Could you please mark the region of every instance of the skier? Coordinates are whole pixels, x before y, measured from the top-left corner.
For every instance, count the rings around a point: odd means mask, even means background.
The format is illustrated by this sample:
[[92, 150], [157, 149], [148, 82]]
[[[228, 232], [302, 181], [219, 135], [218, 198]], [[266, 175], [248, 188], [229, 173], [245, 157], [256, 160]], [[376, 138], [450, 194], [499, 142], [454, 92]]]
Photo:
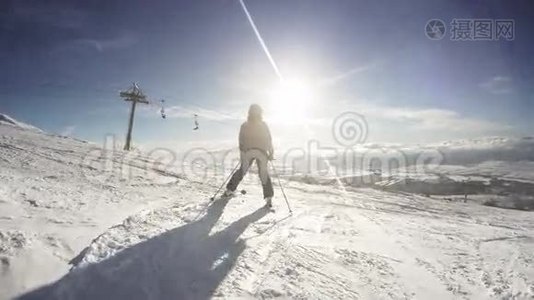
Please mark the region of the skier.
[[197, 130], [199, 129], [198, 116], [197, 114], [194, 114], [194, 120], [195, 128], [194, 126], [193, 130]]
[[227, 188], [223, 196], [228, 197], [234, 195], [235, 190], [253, 162], [256, 161], [259, 175], [262, 185], [264, 199], [268, 207], [272, 207], [273, 188], [268, 169], [268, 161], [273, 159], [274, 152], [272, 144], [272, 140], [269, 128], [262, 118], [262, 108], [256, 104], [252, 104], [249, 109], [247, 121], [241, 125], [239, 136], [239, 143], [241, 167], [236, 170], [226, 187]]

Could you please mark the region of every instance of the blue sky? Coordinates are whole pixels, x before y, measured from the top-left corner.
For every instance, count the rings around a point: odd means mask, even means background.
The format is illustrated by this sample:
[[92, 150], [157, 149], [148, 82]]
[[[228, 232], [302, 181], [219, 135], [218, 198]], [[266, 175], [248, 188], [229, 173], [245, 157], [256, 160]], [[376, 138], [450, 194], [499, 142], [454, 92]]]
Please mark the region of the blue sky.
[[[338, 114], [345, 111], [354, 111], [364, 115], [368, 123], [370, 142], [420, 143], [494, 135], [532, 135], [534, 100], [534, 10], [529, 1], [396, 1], [245, 1], [256, 25], [283, 77], [298, 79], [306, 85], [309, 101], [289, 108], [295, 110], [306, 110], [306, 118], [292, 123], [275, 119], [281, 108], [270, 110], [270, 92], [280, 82], [255, 35], [238, 0], [205, 1], [45, 1], [3, 1], [0, 10], [0, 112], [47, 130], [96, 141], [111, 133], [122, 139], [125, 134], [129, 107], [117, 95], [135, 80], [155, 103], [164, 97], [169, 118], [162, 120], [156, 106], [147, 106], [138, 110], [134, 131], [135, 143], [183, 148], [195, 144], [233, 144], [249, 104], [257, 102], [267, 107], [266, 116], [278, 144], [300, 143], [311, 138], [331, 142], [331, 123]], [[511, 19], [515, 20], [515, 41], [450, 41], [450, 32], [440, 41], [429, 40], [424, 33], [425, 24], [432, 18], [442, 19], [449, 26], [452, 18]], [[201, 130], [192, 132], [194, 112], [200, 115]]]

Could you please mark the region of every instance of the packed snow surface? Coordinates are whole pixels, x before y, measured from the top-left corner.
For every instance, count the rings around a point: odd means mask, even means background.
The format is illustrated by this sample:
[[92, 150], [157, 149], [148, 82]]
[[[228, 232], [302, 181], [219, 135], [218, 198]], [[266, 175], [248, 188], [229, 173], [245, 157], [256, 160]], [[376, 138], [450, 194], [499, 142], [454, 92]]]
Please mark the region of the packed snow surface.
[[[200, 179], [174, 169], [165, 168], [148, 158], [118, 151], [109, 153], [92, 144], [68, 138], [50, 135], [23, 127], [0, 124], [0, 299], [200, 299], [217, 298], [270, 299], [534, 299], [534, 217], [530, 210], [506, 209], [481, 204], [496, 197], [491, 188], [475, 193], [452, 195], [426, 194], [403, 187], [392, 177], [383, 178], [373, 186], [306, 183], [287, 176], [282, 181], [294, 212], [290, 215], [278, 188], [274, 201], [274, 213], [262, 207], [261, 190], [253, 173], [240, 187], [247, 190], [247, 194], [211, 202], [209, 198], [224, 179], [223, 175]], [[478, 166], [442, 166], [439, 170], [448, 180], [411, 177], [421, 183], [480, 182], [485, 186], [499, 183], [504, 187], [518, 179], [523, 190], [521, 197], [529, 197], [533, 167], [526, 164], [515, 172], [506, 170], [499, 162], [487, 162]], [[499, 196], [505, 199], [512, 191], [506, 190]]]

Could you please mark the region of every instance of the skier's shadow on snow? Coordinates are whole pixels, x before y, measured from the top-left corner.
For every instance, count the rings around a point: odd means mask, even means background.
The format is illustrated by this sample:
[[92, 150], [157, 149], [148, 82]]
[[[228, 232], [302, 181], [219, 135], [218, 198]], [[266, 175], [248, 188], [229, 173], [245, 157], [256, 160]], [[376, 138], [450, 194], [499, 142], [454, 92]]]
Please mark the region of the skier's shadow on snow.
[[125, 249], [107, 260], [72, 271], [56, 282], [20, 296], [18, 299], [191, 299], [208, 299], [230, 271], [245, 248], [245, 242], [238, 239], [248, 226], [267, 214], [268, 210], [261, 208], [231, 224], [222, 231], [209, 235], [210, 231], [221, 216], [229, 199], [219, 199], [210, 205], [204, 217], [196, 221], [166, 232], [160, 235]]

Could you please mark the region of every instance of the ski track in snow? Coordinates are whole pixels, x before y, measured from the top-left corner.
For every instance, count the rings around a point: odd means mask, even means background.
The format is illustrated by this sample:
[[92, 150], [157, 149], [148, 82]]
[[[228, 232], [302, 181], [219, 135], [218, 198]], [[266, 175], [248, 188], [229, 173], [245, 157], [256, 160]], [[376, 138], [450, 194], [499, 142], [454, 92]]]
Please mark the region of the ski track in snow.
[[[229, 199], [208, 200], [221, 178], [211, 178], [208, 184], [168, 170], [145, 168], [150, 159], [126, 160], [129, 176], [123, 177], [123, 170], [107, 170], [105, 157], [96, 159], [97, 165], [83, 157], [95, 147], [84, 142], [0, 125], [0, 178], [4, 183], [0, 187], [0, 298], [39, 299], [204, 299], [212, 298], [285, 299], [534, 299], [534, 223], [531, 212], [486, 207], [476, 203], [452, 202], [405, 193], [393, 193], [367, 188], [348, 188], [346, 193], [335, 186], [310, 185], [292, 181], [283, 181], [294, 212], [291, 216], [278, 189], [274, 202], [275, 213], [262, 208], [261, 189], [250, 179], [242, 184], [248, 193]], [[111, 162], [125, 161], [126, 154], [118, 152], [111, 156]]]

